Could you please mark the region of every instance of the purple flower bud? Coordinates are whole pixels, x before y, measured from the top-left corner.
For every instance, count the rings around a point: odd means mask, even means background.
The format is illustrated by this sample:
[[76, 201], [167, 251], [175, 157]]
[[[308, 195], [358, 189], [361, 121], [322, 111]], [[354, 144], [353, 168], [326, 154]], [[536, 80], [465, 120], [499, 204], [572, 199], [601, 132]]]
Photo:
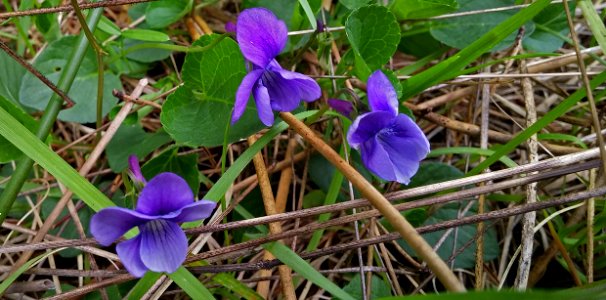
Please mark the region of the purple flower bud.
[[351, 113], [353, 112], [354, 108], [353, 104], [351, 102], [344, 100], [331, 98], [327, 101], [330, 107], [332, 108], [341, 114], [349, 118], [351, 118]]
[[423, 132], [413, 120], [406, 115], [398, 113], [398, 102], [396, 92], [388, 79], [381, 71], [377, 70], [369, 77], [367, 87], [368, 100], [371, 111], [361, 115], [355, 119], [349, 130], [347, 138], [350, 145], [361, 153], [362, 160], [366, 168], [385, 180], [395, 181], [408, 185], [412, 176], [417, 172], [420, 162], [429, 152], [429, 143]]
[[228, 21], [225, 25], [225, 31], [229, 33], [236, 33], [236, 24], [234, 22]]
[[271, 11], [263, 8], [252, 8], [243, 11], [239, 16], [236, 25], [236, 39], [245, 58], [253, 64], [253, 68], [244, 78], [237, 91], [232, 120], [232, 124], [238, 121], [244, 112], [251, 93], [254, 98], [260, 120], [267, 126], [271, 126], [274, 121], [274, 111], [291, 111], [298, 107], [301, 100], [308, 102], [316, 101], [321, 95], [321, 90], [318, 84], [311, 78], [305, 75], [283, 69], [275, 59], [285, 46], [287, 41], [287, 29], [285, 23], [277, 18]]
[[325, 31], [325, 24], [319, 19], [316, 20], [317, 24], [317, 27], [316, 32], [320, 33]]
[[128, 159], [129, 166], [132, 177], [135, 181], [143, 184], [147, 183], [147, 182], [142, 173], [138, 159], [136, 155], [130, 155]]
[[140, 232], [136, 237], [126, 241], [118, 243], [116, 250], [125, 268], [134, 276], [141, 277], [148, 271], [172, 273], [178, 269], [186, 258], [188, 245], [187, 238], [178, 223], [198, 220], [208, 218], [216, 206], [215, 202], [204, 200], [194, 202], [194, 195], [186, 181], [174, 173], [160, 173], [148, 182], [141, 191], [135, 210], [118, 207], [110, 207], [101, 210], [92, 217], [90, 224], [90, 231], [97, 241], [104, 246], [108, 246], [132, 228], [138, 226]]

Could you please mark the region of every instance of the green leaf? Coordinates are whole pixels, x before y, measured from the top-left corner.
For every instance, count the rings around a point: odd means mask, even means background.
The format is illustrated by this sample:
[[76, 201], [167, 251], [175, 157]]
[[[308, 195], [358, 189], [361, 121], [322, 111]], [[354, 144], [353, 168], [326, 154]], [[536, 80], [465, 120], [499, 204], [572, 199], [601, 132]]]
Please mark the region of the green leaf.
[[170, 136], [162, 130], [155, 133], [148, 133], [143, 130], [139, 124], [127, 125], [123, 123], [116, 133], [114, 137], [109, 143], [106, 149], [106, 152], [110, 168], [115, 172], [122, 172], [128, 165], [128, 157], [131, 155], [135, 155], [140, 158], [143, 158], [161, 146], [171, 141]]
[[450, 165], [438, 162], [426, 162], [421, 164], [417, 172], [411, 179], [410, 183], [406, 187], [407, 189], [410, 188], [418, 187], [451, 180], [461, 178], [465, 175], [460, 170]]
[[273, 243], [264, 244], [263, 247], [286, 265], [287, 265], [306, 279], [314, 283], [327, 291], [336, 297], [349, 300], [354, 300], [354, 298], [320, 273], [313, 267], [289, 248], [282, 244], [277, 242], [271, 242]]
[[[191, 146], [216, 146], [223, 145], [225, 130], [230, 121], [237, 89], [246, 73], [244, 60], [235, 41], [231, 39], [224, 39], [214, 47], [204, 52], [187, 53], [182, 71], [182, 75], [185, 85], [169, 96], [164, 105], [161, 116], [162, 123], [167, 132], [179, 143]], [[264, 127], [257, 115], [254, 105], [254, 101], [249, 101], [246, 111], [239, 121], [230, 128], [228, 135], [228, 144], [248, 136]], [[205, 46], [218, 36], [213, 36], [204, 36], [194, 43], [194, 46]]]
[[[163, 60], [169, 57], [172, 52], [169, 50], [157, 48], [147, 47], [145, 48], [136, 50], [136, 51], [129, 52], [126, 54], [126, 58], [141, 63], [149, 63]], [[123, 51], [127, 51], [134, 47], [142, 47], [138, 45], [146, 44], [145, 42], [132, 39], [124, 39], [123, 44]], [[162, 43], [162, 45], [173, 45], [171, 41]]]
[[[44, 37], [47, 42], [53, 41], [57, 39], [61, 36], [60, 26], [59, 21], [56, 14], [45, 14], [34, 16], [32, 17], [36, 26], [39, 31]], [[41, 3], [40, 8], [51, 8], [58, 5], [58, 3], [51, 3], [57, 1], [45, 1]]]
[[106, 17], [102, 16], [97, 26], [98, 29], [111, 35], [121, 36], [121, 31], [119, 26], [118, 26]]
[[[435, 21], [432, 26], [430, 31], [433, 37], [445, 44], [454, 48], [463, 49], [477, 40], [495, 27], [511, 18], [516, 12], [516, 10], [507, 10], [505, 11], [491, 12], [458, 17]], [[458, 0], [460, 7], [459, 12], [482, 10], [493, 8], [510, 6], [514, 4], [514, 0], [494, 0], [490, 1], [480, 0]], [[495, 46], [485, 51], [495, 51], [504, 49], [513, 43], [516, 36], [516, 32], [502, 33], [498, 36], [499, 41]], [[530, 35], [534, 30], [534, 24], [530, 23], [526, 25], [526, 35]]]
[[[19, 106], [18, 106], [13, 102], [7, 100], [4, 96], [0, 95], [0, 106], [28, 129], [29, 131], [34, 132], [38, 126], [36, 121]], [[21, 151], [10, 143], [10, 142], [1, 136], [0, 137], [0, 163], [5, 163], [16, 159], [21, 155]]]
[[363, 6], [365, 6], [371, 1], [369, 0], [339, 0], [340, 3], [346, 7], [351, 10], [355, 10]]
[[[474, 239], [477, 232], [477, 226], [473, 224], [457, 227], [457, 233], [451, 232], [437, 251], [439, 256], [446, 261], [450, 258], [452, 254], [472, 239]], [[464, 215], [459, 215], [460, 211], [466, 206], [467, 202], [461, 202], [459, 203], [450, 203], [443, 206], [434, 211], [425, 221], [423, 225], [430, 225], [452, 220], [467, 216], [471, 216], [477, 214], [477, 204]], [[484, 234], [484, 261], [488, 262], [496, 258], [499, 253], [499, 247], [495, 228], [492, 226], [487, 228]], [[475, 255], [476, 243], [474, 242], [455, 257], [454, 268], [465, 268], [463, 269], [473, 268], [475, 264]], [[436, 231], [422, 234], [423, 238], [433, 247], [442, 237], [446, 230]], [[398, 243], [409, 253], [415, 257], [417, 256], [404, 240], [398, 238]]]
[[[552, 32], [556, 32], [563, 36], [568, 35], [569, 31], [565, 12], [562, 4], [552, 4], [546, 8], [533, 19], [533, 21], [536, 25], [535, 31], [531, 34], [525, 34], [523, 41], [523, 45], [525, 49], [537, 52], [553, 52], [559, 49], [563, 45], [564, 41], [561, 37], [552, 33]], [[569, 5], [572, 12], [575, 12], [575, 2], [570, 0]]]
[[170, 40], [170, 37], [166, 34], [162, 32], [153, 30], [141, 29], [129, 29], [122, 32], [122, 36], [128, 38], [136, 40], [154, 42], [162, 42]]
[[[94, 96], [97, 92], [97, 63], [93, 51], [89, 48], [82, 62], [68, 95], [76, 103], [73, 107], [61, 111], [58, 118], [64, 121], [83, 123], [88, 123], [96, 121], [96, 102]], [[68, 63], [69, 57], [65, 54], [71, 52], [76, 46], [77, 36], [66, 36], [49, 44], [47, 48], [37, 57], [33, 65], [38, 70], [56, 85], [62, 70]], [[19, 95], [20, 102], [24, 105], [39, 110], [44, 110], [53, 92], [37, 78], [27, 72], [22, 79]], [[123, 89], [119, 78], [110, 72], [106, 71], [104, 77], [103, 115], [105, 116], [113, 107], [117, 103], [117, 99], [111, 94], [114, 89]]]
[[391, 11], [395, 14], [398, 20], [418, 19], [422, 19], [440, 15], [456, 11], [460, 7], [456, 0], [395, 0], [390, 7]]
[[142, 168], [142, 172], [145, 178], [151, 179], [158, 174], [164, 172], [172, 172], [182, 177], [188, 184], [194, 193], [194, 196], [198, 194], [200, 182], [199, 175], [199, 171], [197, 167], [197, 163], [198, 155], [194, 153], [186, 155], [178, 155], [178, 147], [173, 147], [167, 150], [166, 150], [146, 163]]
[[146, 24], [155, 29], [164, 28], [178, 21], [192, 9], [193, 0], [161, 0], [152, 2], [148, 5], [145, 13], [146, 19]]
[[7, 54], [3, 51], [0, 51], [0, 73], [0, 96], [4, 96], [6, 99], [18, 104], [19, 102], [19, 88], [21, 84], [23, 77], [27, 71], [23, 67]]
[[403, 82], [403, 98], [407, 99], [419, 93], [428, 87], [441, 82], [455, 77], [462, 69], [475, 60], [481, 55], [492, 48], [511, 33], [518, 29], [549, 5], [550, 0], [537, 0], [529, 6], [523, 9], [507, 20], [501, 23], [469, 45], [448, 59], [443, 61], [432, 67], [414, 76]]
[[[346, 21], [345, 28], [347, 37], [356, 56], [356, 67], [367, 69], [373, 71], [386, 64], [394, 53], [400, 40], [400, 28], [393, 13], [390, 12], [386, 7], [373, 5], [359, 8], [350, 14]], [[369, 74], [358, 74], [361, 80], [366, 80]]]
[[[389, 283], [381, 279], [380, 277], [373, 274], [371, 279], [370, 290], [370, 299], [376, 299], [380, 297], [386, 297], [391, 296], [391, 287]], [[349, 284], [342, 289], [348, 293], [356, 299], [364, 299], [362, 294], [361, 281], [360, 273], [356, 273], [356, 274], [351, 280]]]

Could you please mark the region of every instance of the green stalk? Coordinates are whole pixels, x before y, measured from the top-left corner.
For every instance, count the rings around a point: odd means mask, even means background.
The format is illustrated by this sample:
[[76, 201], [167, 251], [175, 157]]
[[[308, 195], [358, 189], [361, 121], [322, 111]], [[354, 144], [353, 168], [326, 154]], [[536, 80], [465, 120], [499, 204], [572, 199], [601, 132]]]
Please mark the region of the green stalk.
[[[12, 176], [0, 198], [0, 224], [4, 221], [17, 196], [28, 176], [33, 166], [33, 160], [25, 156], [17, 162], [17, 167]], [[68, 61], [68, 64], [62, 73], [57, 87], [67, 93], [73, 82], [82, 61], [88, 45], [88, 41], [84, 35], [81, 35], [78, 40], [76, 48]], [[60, 96], [53, 94], [50, 99], [42, 117], [41, 117], [36, 135], [40, 140], [45, 140], [50, 132], [63, 105], [63, 100]], [[103, 8], [92, 10], [88, 17], [88, 23], [90, 28], [96, 28], [98, 22], [102, 16]]]

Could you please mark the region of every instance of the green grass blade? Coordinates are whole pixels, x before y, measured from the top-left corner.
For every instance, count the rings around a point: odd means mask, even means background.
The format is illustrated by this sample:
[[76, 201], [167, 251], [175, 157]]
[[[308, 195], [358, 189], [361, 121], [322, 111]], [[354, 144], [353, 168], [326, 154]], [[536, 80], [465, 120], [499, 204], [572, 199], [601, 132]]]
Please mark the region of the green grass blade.
[[215, 299], [212, 293], [207, 289], [204, 286], [197, 278], [186, 269], [182, 265], [176, 272], [167, 275], [181, 288], [193, 299]]
[[594, 37], [598, 43], [604, 53], [606, 53], [606, 28], [600, 16], [596, 10], [592, 1], [586, 0], [577, 0], [577, 4], [580, 8]]
[[299, 0], [299, 3], [303, 9], [313, 29], [316, 30], [317, 28], [317, 22], [315, 16], [311, 7], [307, 0]]
[[239, 280], [235, 279], [233, 275], [226, 273], [220, 273], [213, 276], [212, 280], [217, 283], [227, 288], [227, 290], [234, 292], [239, 295], [246, 299], [251, 300], [262, 300], [263, 298], [255, 291], [247, 286]]
[[[525, 130], [515, 136], [507, 143], [497, 149], [495, 153], [490, 156], [466, 174], [470, 176], [478, 174], [483, 170], [487, 168], [502, 157], [504, 157], [518, 147], [522, 143], [528, 139], [533, 135], [564, 114], [582, 99], [586, 96], [585, 89], [579, 89], [563, 101]], [[599, 85], [606, 81], [606, 71], [604, 71], [591, 80], [591, 89], [593, 90]]]
[[141, 278], [140, 278], [133, 288], [130, 291], [127, 296], [127, 300], [137, 300], [141, 299], [154, 284], [159, 280], [162, 275], [161, 273], [148, 272]]
[[[448, 148], [441, 148], [433, 150], [427, 155], [428, 158], [442, 156], [440, 155], [455, 154], [473, 154], [477, 155], [488, 156], [493, 155], [496, 151], [489, 149], [483, 149], [471, 147], [452, 147]], [[508, 156], [504, 156], [499, 158], [500, 161], [508, 167], [516, 167], [519, 165], [512, 160]]]
[[477, 40], [448, 59], [419, 74], [414, 76], [403, 82], [403, 98], [407, 99], [421, 92], [428, 87], [455, 77], [463, 68], [491, 49], [502, 40], [534, 17], [550, 4], [550, 0], [538, 0], [531, 5], [523, 9], [504, 22], [498, 25]]
[[588, 148], [586, 144], [579, 138], [575, 136], [567, 134], [559, 133], [538, 133], [536, 137], [540, 140], [554, 140], [565, 141], [573, 143], [579, 146], [584, 149]]
[[324, 289], [330, 293], [336, 298], [339, 298], [345, 300], [355, 300], [353, 297], [344, 291], [327, 278], [325, 277], [289, 248], [282, 244], [277, 242], [265, 244], [262, 246], [282, 262], [287, 265], [300, 275]]
[[26, 155], [35, 161], [71, 190], [89, 206], [96, 211], [109, 206], [114, 206], [114, 203], [110, 200], [87, 180], [80, 175], [58, 155], [52, 151], [32, 133], [2, 108], [0, 106], [0, 134], [19, 149]]

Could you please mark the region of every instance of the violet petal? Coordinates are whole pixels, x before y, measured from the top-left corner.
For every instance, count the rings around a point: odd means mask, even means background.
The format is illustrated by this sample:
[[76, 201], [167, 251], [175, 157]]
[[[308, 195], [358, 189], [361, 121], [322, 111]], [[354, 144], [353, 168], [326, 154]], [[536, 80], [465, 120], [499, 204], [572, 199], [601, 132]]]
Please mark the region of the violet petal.
[[397, 94], [393, 86], [385, 74], [379, 70], [376, 70], [369, 78], [367, 84], [367, 93], [369, 106], [372, 111], [384, 111], [391, 112], [395, 117], [398, 113], [398, 103]]
[[274, 122], [274, 114], [272, 110], [269, 93], [267, 87], [260, 85], [253, 89], [253, 93], [257, 109], [258, 115], [263, 124], [267, 126], [272, 126]]
[[242, 81], [236, 93], [236, 97], [234, 105], [234, 109], [232, 113], [231, 122], [232, 125], [236, 123], [245, 111], [247, 104], [253, 89], [259, 79], [265, 70], [262, 69], [253, 70], [246, 75]]
[[286, 79], [286, 84], [292, 88], [297, 90], [299, 99], [303, 100], [307, 102], [312, 102], [320, 98], [322, 94], [321, 89], [319, 85], [315, 80], [308, 76], [297, 72], [289, 71], [281, 68], [276, 70], [285, 81]]
[[153, 220], [140, 227], [141, 233], [141, 242], [140, 251], [141, 259], [147, 268], [155, 272], [162, 272], [171, 273], [175, 271], [179, 268], [186, 258], [188, 245], [186, 236], [182, 230], [176, 223], [164, 220]]
[[286, 44], [287, 38], [287, 28], [284, 22], [280, 20], [269, 10], [262, 8], [253, 8], [242, 11], [237, 20], [236, 27], [236, 37], [242, 52], [245, 58], [261, 68], [265, 68], [282, 50]]
[[186, 181], [179, 176], [173, 173], [166, 172], [157, 175], [148, 182], [142, 190], [138, 199], [136, 210], [141, 213], [152, 216], [159, 216], [168, 214], [178, 210], [185, 206], [194, 202], [194, 195]]
[[399, 114], [389, 129], [379, 134], [377, 138], [387, 152], [391, 161], [396, 178], [392, 180], [408, 185], [412, 176], [417, 172], [421, 160], [425, 158], [429, 152], [429, 143], [422, 131], [414, 121], [404, 114]]
[[91, 233], [101, 245], [108, 246], [132, 228], [139, 225], [143, 224], [148, 221], [156, 218], [129, 209], [117, 207], [109, 207], [101, 210], [91, 217], [90, 228]]
[[348, 142], [352, 148], [359, 150], [361, 145], [367, 141], [373, 139], [376, 135], [393, 121], [394, 117], [390, 112], [380, 111], [375, 112], [371, 112], [363, 114], [357, 117], [349, 129], [347, 137], [348, 138]]
[[395, 174], [392, 162], [389, 157], [389, 154], [383, 146], [378, 140], [377, 135], [371, 139], [367, 141], [360, 146], [360, 152], [362, 159], [362, 161], [366, 168], [374, 173], [379, 177], [386, 180], [393, 181], [396, 179], [396, 174]]
[[135, 277], [141, 277], [145, 274], [148, 269], [145, 265], [141, 259], [140, 255], [140, 251], [141, 235], [137, 235], [135, 238], [119, 243], [116, 247], [116, 251], [125, 268]]
[[217, 203], [212, 201], [204, 200], [200, 200], [184, 207], [178, 212], [177, 216], [170, 218], [162, 218], [166, 220], [179, 223], [180, 222], [188, 222], [205, 219], [209, 217], [217, 205]]

